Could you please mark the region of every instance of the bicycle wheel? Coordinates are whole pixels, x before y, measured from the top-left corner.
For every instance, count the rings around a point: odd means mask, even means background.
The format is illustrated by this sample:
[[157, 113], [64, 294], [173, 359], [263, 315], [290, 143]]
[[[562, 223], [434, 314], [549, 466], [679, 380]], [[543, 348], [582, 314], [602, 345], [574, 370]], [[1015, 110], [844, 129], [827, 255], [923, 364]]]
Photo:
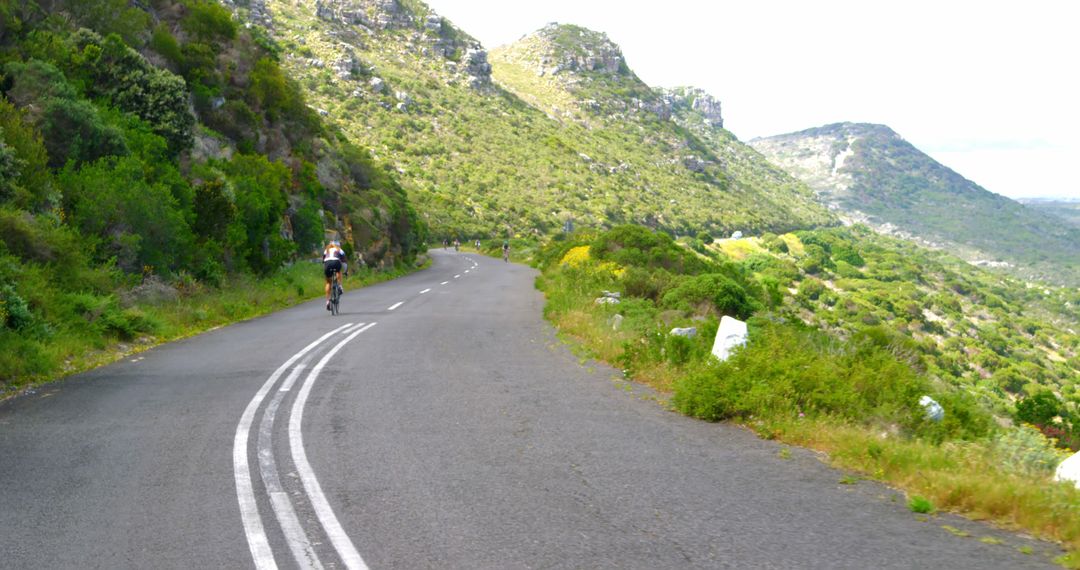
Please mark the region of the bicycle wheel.
[[331, 284], [331, 311], [333, 317], [339, 314], [339, 303], [342, 290], [336, 281], [336, 275]]

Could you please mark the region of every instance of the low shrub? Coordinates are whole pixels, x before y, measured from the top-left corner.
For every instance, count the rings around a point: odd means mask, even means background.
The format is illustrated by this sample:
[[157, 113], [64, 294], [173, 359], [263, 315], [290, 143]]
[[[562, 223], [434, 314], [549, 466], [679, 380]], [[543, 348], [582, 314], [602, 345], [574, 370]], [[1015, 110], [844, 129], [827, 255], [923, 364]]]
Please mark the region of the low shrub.
[[743, 287], [733, 279], [719, 273], [710, 273], [693, 277], [683, 281], [663, 295], [661, 305], [665, 307], [719, 316], [730, 315], [744, 320], [760, 308], [760, 303], [751, 297]]

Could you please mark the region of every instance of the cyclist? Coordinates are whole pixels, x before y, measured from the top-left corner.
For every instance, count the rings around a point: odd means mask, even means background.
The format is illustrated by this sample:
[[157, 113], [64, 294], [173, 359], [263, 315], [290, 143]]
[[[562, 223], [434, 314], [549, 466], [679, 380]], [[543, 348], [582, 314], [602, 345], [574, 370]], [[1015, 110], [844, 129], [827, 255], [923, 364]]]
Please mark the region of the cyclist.
[[508, 262], [509, 253], [510, 249], [510, 245], [508, 241], [504, 241], [502, 248], [504, 262]]
[[477, 251], [480, 251], [481, 247], [481, 242], [478, 238], [476, 241], [475, 239], [475, 247]]
[[326, 309], [331, 311], [330, 294], [330, 290], [332, 280], [336, 280], [337, 287], [341, 288], [341, 281], [344, 264], [345, 253], [337, 241], [331, 241], [324, 249], [322, 260], [324, 265]]

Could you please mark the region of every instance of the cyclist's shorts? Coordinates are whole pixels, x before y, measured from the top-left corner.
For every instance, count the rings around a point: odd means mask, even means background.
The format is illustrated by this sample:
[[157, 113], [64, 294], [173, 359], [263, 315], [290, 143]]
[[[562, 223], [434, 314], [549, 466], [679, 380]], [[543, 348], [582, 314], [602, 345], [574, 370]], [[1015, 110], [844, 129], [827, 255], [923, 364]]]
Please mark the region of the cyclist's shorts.
[[342, 262], [337, 259], [329, 259], [324, 262], [324, 276], [328, 279], [332, 277], [334, 272], [338, 272], [342, 271]]

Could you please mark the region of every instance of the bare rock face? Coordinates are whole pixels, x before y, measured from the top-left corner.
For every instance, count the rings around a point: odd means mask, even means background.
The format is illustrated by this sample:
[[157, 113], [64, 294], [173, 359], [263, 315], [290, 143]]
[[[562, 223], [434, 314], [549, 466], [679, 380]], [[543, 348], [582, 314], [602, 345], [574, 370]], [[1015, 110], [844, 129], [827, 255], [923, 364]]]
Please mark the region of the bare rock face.
[[484, 49], [475, 48], [467, 50], [463, 59], [465, 66], [465, 72], [470, 76], [470, 86], [476, 89], [480, 89], [491, 86], [491, 77], [492, 67], [487, 58], [487, 53]]
[[368, 28], [372, 27], [372, 22], [369, 18], [367, 12], [361, 4], [353, 0], [316, 0], [315, 5], [316, 16], [324, 21], [363, 26]]
[[702, 116], [709, 125], [715, 128], [723, 128], [723, 118], [721, 112], [721, 102], [703, 90], [695, 87], [683, 87], [667, 90], [663, 89], [659, 90], [670, 103], [673, 109], [678, 110], [683, 109], [692, 111]]
[[369, 17], [375, 28], [384, 30], [395, 29], [401, 29], [413, 27], [414, 23], [412, 15], [402, 7], [398, 0], [358, 0], [359, 4]]
[[229, 9], [243, 20], [251, 24], [259, 25], [272, 30], [273, 24], [272, 15], [266, 3], [266, 0], [248, 0], [238, 3], [237, 0], [220, 0], [221, 4]]

